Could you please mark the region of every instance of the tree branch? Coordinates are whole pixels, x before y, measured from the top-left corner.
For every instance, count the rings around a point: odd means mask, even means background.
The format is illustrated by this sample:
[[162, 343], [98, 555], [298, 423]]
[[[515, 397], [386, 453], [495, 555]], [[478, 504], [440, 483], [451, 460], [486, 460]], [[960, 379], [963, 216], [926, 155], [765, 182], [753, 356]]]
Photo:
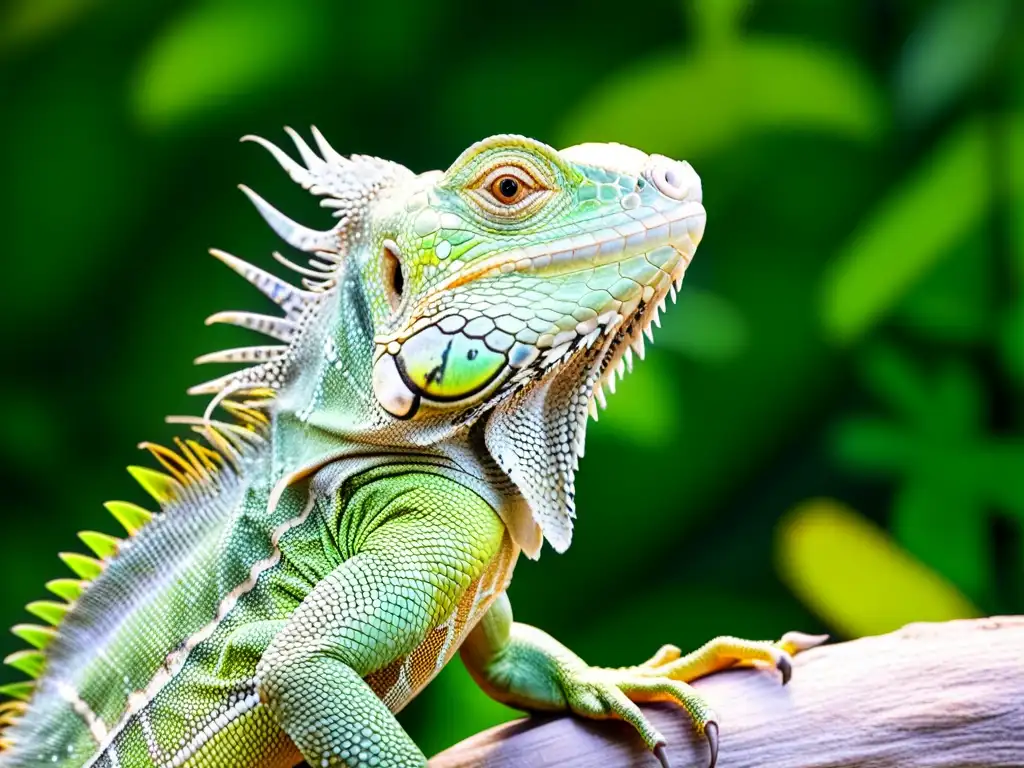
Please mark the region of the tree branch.
[[[746, 669], [721, 672], [694, 683], [719, 715], [721, 732], [720, 768], [1019, 768], [1024, 765], [1024, 617], [995, 617], [933, 624], [911, 624], [894, 633], [812, 649], [796, 657], [792, 682], [783, 688], [775, 672]], [[554, 718], [531, 718], [502, 725], [468, 739], [430, 760], [430, 768], [522, 768], [537, 766], [624, 768], [659, 765], [628, 727], [619, 722], [592, 722], [565, 716]], [[672, 768], [707, 767], [709, 752], [680, 709], [661, 705], [644, 707], [646, 714], [667, 738]]]

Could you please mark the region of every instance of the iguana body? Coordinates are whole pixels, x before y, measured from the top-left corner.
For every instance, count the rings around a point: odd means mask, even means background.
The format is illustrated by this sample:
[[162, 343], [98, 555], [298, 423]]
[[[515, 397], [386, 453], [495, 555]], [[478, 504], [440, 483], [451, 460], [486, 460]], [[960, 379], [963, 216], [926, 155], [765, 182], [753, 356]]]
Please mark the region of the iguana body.
[[584, 145], [560, 152], [522, 137], [497, 136], [472, 146], [446, 171], [415, 175], [399, 165], [366, 157], [341, 158], [316, 132], [319, 155], [293, 134], [302, 165], [261, 139], [291, 176], [337, 212], [338, 226], [320, 233], [290, 221], [246, 189], [262, 214], [289, 245], [313, 254], [301, 290], [222, 252], [216, 255], [283, 307], [284, 318], [229, 311], [210, 318], [262, 331], [280, 343], [208, 355], [199, 362], [243, 362], [251, 366], [193, 389], [214, 397], [203, 418], [185, 419], [206, 441], [179, 441], [175, 451], [147, 444], [167, 473], [133, 467], [133, 473], [161, 506], [156, 515], [121, 502], [107, 505], [132, 535], [125, 540], [82, 534], [101, 559], [64, 556], [81, 580], [57, 580], [48, 586], [67, 601], [32, 603], [28, 609], [57, 628], [19, 624], [15, 631], [37, 647], [8, 659], [38, 680], [9, 687], [0, 766], [292, 766], [414, 766], [425, 759], [393, 717], [460, 649], [472, 674], [490, 694], [515, 706], [628, 719], [665, 762], [663, 742], [632, 702], [663, 699], [681, 702], [716, 751], [717, 724], [686, 680], [739, 662], [764, 661], [788, 670], [788, 654], [813, 642], [796, 634], [777, 644], [719, 639], [687, 658], [669, 645], [645, 666], [615, 670], [592, 669], [545, 634], [512, 621], [505, 590], [520, 552], [536, 558], [544, 537], [559, 552], [569, 545], [574, 514], [573, 477], [589, 411], [615, 377], [679, 283], [705, 228], [699, 180], [688, 165], [616, 145]]

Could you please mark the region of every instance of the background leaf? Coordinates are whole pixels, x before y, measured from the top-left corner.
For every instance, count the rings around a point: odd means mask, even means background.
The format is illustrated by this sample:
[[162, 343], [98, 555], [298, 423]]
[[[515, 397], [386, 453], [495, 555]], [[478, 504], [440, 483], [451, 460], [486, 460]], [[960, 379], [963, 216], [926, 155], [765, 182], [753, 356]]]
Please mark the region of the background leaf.
[[943, 0], [930, 8], [918, 27], [906, 42], [895, 70], [895, 87], [897, 103], [904, 118], [915, 124], [921, 124], [932, 118], [957, 98], [961, 97], [991, 69], [1012, 15], [1012, 0]]
[[823, 287], [823, 320], [827, 334], [838, 343], [847, 344], [857, 339], [883, 318], [917, 281], [944, 256], [948, 254], [950, 245], [959, 244], [977, 228], [988, 210], [991, 199], [991, 184], [987, 172], [986, 130], [978, 121], [963, 126], [943, 142], [927, 160], [879, 206], [874, 216], [868, 217], [831, 265]]
[[778, 566], [783, 579], [809, 606], [844, 636], [855, 637], [892, 631], [911, 621], [939, 621], [978, 615], [979, 611], [950, 584], [897, 547], [883, 531], [862, 518], [851, 509], [834, 500], [818, 499], [805, 502], [793, 509], [780, 525], [777, 543]]
[[588, 96], [564, 119], [559, 134], [562, 144], [614, 140], [674, 156], [705, 157], [724, 150], [763, 131], [798, 130], [824, 133], [852, 140], [866, 141], [876, 139], [884, 128], [884, 108], [877, 90], [853, 62], [834, 52], [799, 41], [748, 38], [732, 47], [691, 55], [673, 55], [653, 58], [622, 72]]
[[320, 46], [327, 37], [309, 4], [271, 2], [267, 0], [211, 0], [186, 10], [161, 33], [141, 63], [134, 82], [132, 95], [135, 111], [144, 124], [154, 127], [176, 123], [202, 112], [216, 112], [236, 108], [242, 101], [263, 96], [273, 87], [287, 84], [315, 63]]

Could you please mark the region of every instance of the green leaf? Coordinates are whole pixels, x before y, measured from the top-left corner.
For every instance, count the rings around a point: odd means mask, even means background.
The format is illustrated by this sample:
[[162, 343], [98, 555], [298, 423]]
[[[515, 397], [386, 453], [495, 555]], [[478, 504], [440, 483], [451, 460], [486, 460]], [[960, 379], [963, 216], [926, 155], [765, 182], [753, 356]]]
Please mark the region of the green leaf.
[[879, 137], [886, 123], [885, 107], [875, 86], [855, 62], [833, 51], [781, 39], [746, 39], [734, 45], [695, 56], [675, 55], [652, 58], [618, 73], [576, 105], [562, 124], [559, 135], [566, 145], [586, 141], [617, 141], [675, 157], [705, 156], [723, 151], [761, 131], [784, 129], [812, 131], [858, 141], [871, 141]]
[[939, 621], [978, 616], [981, 612], [951, 584], [896, 545], [885, 532], [842, 503], [831, 499], [812, 499], [790, 511], [780, 524], [776, 545], [777, 565], [781, 578], [805, 604], [847, 638], [888, 632], [914, 621]]
[[1000, 39], [1008, 28], [1012, 9], [1012, 0], [947, 0], [933, 6], [906, 43], [896, 67], [895, 78], [896, 99], [901, 112], [913, 123], [923, 123], [933, 118], [946, 107], [965, 94], [981, 80], [994, 61]]
[[921, 163], [920, 167], [881, 204], [862, 224], [828, 269], [822, 289], [822, 313], [826, 332], [836, 343], [851, 344], [889, 313], [919, 279], [949, 252], [948, 244], [962, 241], [979, 226], [991, 203], [991, 185], [988, 175], [989, 163], [986, 128], [978, 121], [963, 126]]
[[135, 110], [140, 120], [149, 126], [163, 126], [179, 122], [198, 113], [236, 109], [240, 104], [294, 78], [304, 69], [315, 63], [328, 32], [318, 21], [315, 7], [302, 3], [283, 3], [261, 0], [243, 3], [230, 0], [217, 0], [191, 6], [156, 41], [140, 65], [132, 94]]

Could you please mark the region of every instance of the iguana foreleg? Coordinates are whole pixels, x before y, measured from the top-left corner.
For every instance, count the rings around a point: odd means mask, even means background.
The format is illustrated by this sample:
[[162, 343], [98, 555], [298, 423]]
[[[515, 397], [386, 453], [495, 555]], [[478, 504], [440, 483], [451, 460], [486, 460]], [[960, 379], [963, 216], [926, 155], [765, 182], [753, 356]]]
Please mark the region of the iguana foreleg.
[[652, 726], [637, 706], [638, 702], [669, 701], [681, 705], [710, 744], [712, 768], [717, 760], [718, 730], [716, 714], [687, 681], [733, 666], [763, 662], [781, 670], [784, 683], [788, 680], [792, 654], [823, 642], [825, 638], [789, 632], [779, 642], [742, 640], [729, 637], [716, 638], [698, 650], [683, 657], [677, 646], [665, 645], [650, 659], [641, 665], [621, 668], [592, 667], [544, 632], [528, 625], [513, 622], [509, 600], [504, 596], [496, 601], [462, 646], [461, 655], [472, 676], [491, 697], [516, 708], [545, 711], [568, 710], [585, 717], [598, 719], [617, 718], [630, 722], [664, 766], [668, 766], [664, 737]]
[[[450, 616], [466, 590], [498, 550], [505, 530], [497, 516], [477, 495], [454, 483], [436, 476], [407, 474], [381, 481], [380, 488], [364, 494], [358, 511], [344, 517], [337, 537], [342, 550], [352, 553], [304, 599], [262, 658], [258, 670], [261, 697], [311, 766], [343, 765], [352, 768], [401, 768], [425, 765], [425, 758], [385, 705], [364, 678], [393, 664], [418, 663], [439, 667], [444, 650], [416, 653], [430, 633]], [[399, 677], [416, 678], [417, 671], [399, 670]], [[358, 515], [359, 524], [349, 522]]]

